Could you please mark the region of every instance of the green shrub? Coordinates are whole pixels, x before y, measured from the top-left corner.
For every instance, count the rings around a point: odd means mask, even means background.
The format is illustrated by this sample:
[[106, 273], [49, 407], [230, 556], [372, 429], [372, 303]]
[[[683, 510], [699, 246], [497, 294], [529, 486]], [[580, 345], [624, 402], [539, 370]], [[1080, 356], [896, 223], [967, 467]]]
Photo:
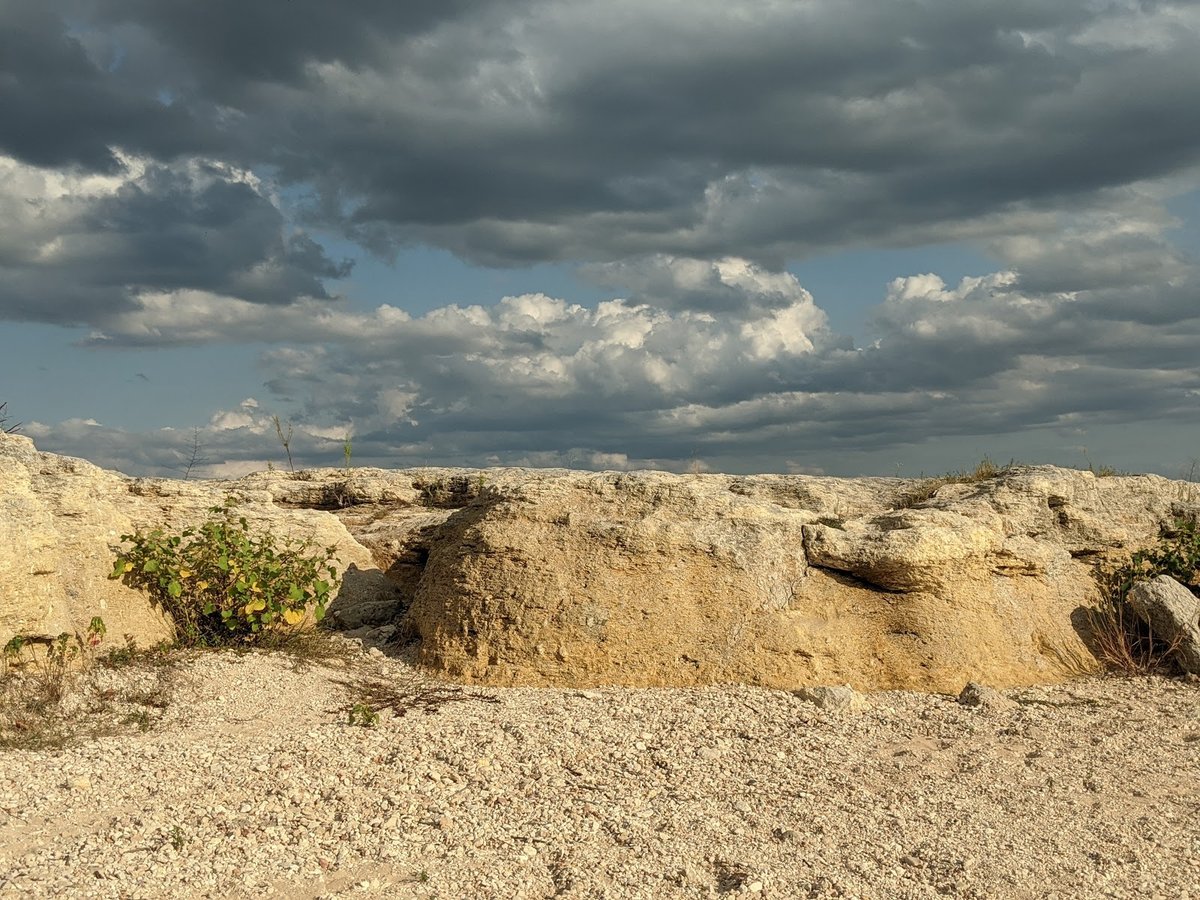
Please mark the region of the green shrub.
[[332, 563], [336, 547], [314, 550], [311, 542], [277, 541], [270, 533], [252, 534], [246, 519], [234, 515], [232, 498], [223, 505], [211, 508], [212, 518], [197, 529], [188, 529], [177, 535], [169, 535], [159, 528], [120, 537], [132, 547], [118, 550], [111, 577], [146, 592], [173, 620], [178, 641], [185, 645], [216, 645], [253, 640], [263, 629], [301, 625], [309, 610], [317, 622], [321, 620], [338, 576]]
[[1196, 593], [1200, 593], [1200, 525], [1195, 518], [1177, 520], [1173, 528], [1166, 530], [1156, 546], [1133, 553], [1129, 562], [1114, 569], [1098, 571], [1097, 577], [1102, 591], [1102, 603], [1091, 611], [1091, 626], [1099, 656], [1109, 667], [1133, 674], [1152, 672], [1171, 667], [1170, 657], [1175, 648], [1154, 634], [1148, 625], [1129, 607], [1128, 594], [1134, 583], [1164, 575], [1171, 577]]

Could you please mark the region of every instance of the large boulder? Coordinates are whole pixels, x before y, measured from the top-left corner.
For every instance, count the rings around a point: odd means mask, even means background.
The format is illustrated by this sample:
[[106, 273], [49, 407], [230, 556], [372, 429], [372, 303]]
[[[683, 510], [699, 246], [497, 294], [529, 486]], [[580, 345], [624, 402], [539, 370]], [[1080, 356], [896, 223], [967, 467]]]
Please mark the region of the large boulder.
[[426, 664], [463, 680], [502, 684], [646, 685], [741, 682], [780, 687], [847, 682], [859, 688], [906, 688], [956, 691], [970, 679], [1002, 687], [1059, 680], [1096, 669], [1080, 611], [1098, 600], [1094, 564], [1153, 542], [1164, 524], [1195, 505], [1183, 485], [1153, 476], [1098, 478], [1088, 472], [1028, 466], [976, 484], [949, 484], [913, 508], [913, 481], [774, 476], [554, 473], [503, 477], [437, 529], [408, 617]]

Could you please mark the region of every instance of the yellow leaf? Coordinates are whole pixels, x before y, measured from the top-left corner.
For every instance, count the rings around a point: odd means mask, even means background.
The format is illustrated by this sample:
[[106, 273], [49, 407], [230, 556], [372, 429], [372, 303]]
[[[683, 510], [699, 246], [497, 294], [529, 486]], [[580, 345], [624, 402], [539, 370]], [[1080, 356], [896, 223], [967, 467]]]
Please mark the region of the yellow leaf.
[[261, 599], [256, 599], [247, 604], [243, 609], [243, 611], [246, 615], [262, 611], [266, 608], [266, 601]]
[[283, 617], [286, 623], [290, 625], [296, 625], [304, 620], [305, 614], [302, 609], [288, 609], [283, 612]]
[[202, 591], [206, 590], [209, 586], [210, 582], [203, 580], [197, 583], [196, 587], [198, 591]]
[[179, 578], [186, 578], [190, 577], [193, 573], [192, 571], [186, 568], [181, 567], [179, 574]]

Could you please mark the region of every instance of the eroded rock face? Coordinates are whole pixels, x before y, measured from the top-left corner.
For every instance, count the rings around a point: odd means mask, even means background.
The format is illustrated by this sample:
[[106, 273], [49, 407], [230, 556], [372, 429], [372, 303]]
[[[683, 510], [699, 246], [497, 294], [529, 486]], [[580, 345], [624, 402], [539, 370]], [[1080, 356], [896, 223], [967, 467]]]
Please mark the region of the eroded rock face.
[[847, 683], [857, 689], [906, 688], [955, 692], [972, 679], [997, 687], [1060, 680], [1095, 668], [1080, 610], [1096, 599], [1093, 564], [1153, 543], [1163, 525], [1200, 507], [1197, 486], [1150, 476], [1097, 478], [1089, 473], [1045, 467], [1023, 468], [988, 482], [946, 486], [912, 507], [913, 480], [574, 472], [565, 470], [341, 469], [262, 473], [229, 482], [134, 479], [76, 460], [37, 452], [27, 438], [0, 435], [0, 576], [11, 589], [0, 595], [0, 642], [17, 632], [49, 635], [84, 627], [91, 615], [104, 615], [111, 636], [129, 632], [143, 642], [165, 635], [165, 626], [141, 595], [107, 579], [117, 538], [137, 525], [179, 528], [200, 521], [208, 508], [232, 494], [252, 523], [337, 548], [345, 582], [330, 612], [344, 627], [415, 641], [421, 663], [454, 679], [495, 684], [574, 685], [677, 685], [738, 681], [784, 688]]
[[340, 568], [362, 567], [364, 578], [351, 579], [345, 590], [361, 590], [375, 564], [369, 551], [352, 538], [341, 522], [329, 514], [277, 505], [268, 487], [253, 478], [230, 482], [130, 478], [80, 460], [37, 451], [28, 437], [0, 434], [0, 615], [0, 646], [15, 634], [47, 637], [84, 630], [93, 615], [103, 617], [111, 644], [128, 635], [143, 646], [170, 636], [169, 624], [143, 594], [108, 578], [121, 535], [160, 526], [175, 532], [206, 520], [210, 508], [232, 495], [253, 527], [268, 529], [279, 537], [312, 538], [319, 546], [336, 545]]
[[1098, 599], [1093, 564], [1154, 542], [1162, 525], [1196, 507], [1192, 486], [1150, 476], [1103, 478], [1072, 470], [1032, 466], [980, 484], [945, 486], [918, 508], [901, 508], [914, 484], [894, 479], [829, 479], [798, 476], [676, 476], [663, 473], [526, 475], [513, 483], [503, 481], [455, 515], [437, 533], [407, 621], [421, 638], [420, 659], [459, 679], [496, 683], [640, 685], [743, 682], [783, 688], [846, 682], [860, 689], [907, 688], [957, 692], [970, 679], [1001, 687], [1059, 680], [1095, 669], [1081, 610]]

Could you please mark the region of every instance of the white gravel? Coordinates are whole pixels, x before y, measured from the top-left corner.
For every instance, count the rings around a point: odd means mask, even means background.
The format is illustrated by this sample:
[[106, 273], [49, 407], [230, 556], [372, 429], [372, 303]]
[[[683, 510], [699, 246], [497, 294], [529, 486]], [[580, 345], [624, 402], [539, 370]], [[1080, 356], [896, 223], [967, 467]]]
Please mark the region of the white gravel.
[[[374, 729], [346, 725], [347, 671], [320, 667], [297, 671], [286, 656], [220, 653], [185, 661], [170, 703], [151, 732], [99, 738], [62, 751], [0, 751], [0, 898], [99, 897], [700, 898], [724, 894], [776, 898], [1200, 898], [1200, 688], [1184, 680], [1104, 678], [1017, 692], [969, 708], [950, 697], [895, 692], [875, 694], [843, 711], [826, 711], [792, 693], [730, 686], [699, 689], [485, 690], [495, 702], [472, 699], [382, 719]], [[401, 661], [363, 658], [376, 677], [409, 685], [415, 673]]]

